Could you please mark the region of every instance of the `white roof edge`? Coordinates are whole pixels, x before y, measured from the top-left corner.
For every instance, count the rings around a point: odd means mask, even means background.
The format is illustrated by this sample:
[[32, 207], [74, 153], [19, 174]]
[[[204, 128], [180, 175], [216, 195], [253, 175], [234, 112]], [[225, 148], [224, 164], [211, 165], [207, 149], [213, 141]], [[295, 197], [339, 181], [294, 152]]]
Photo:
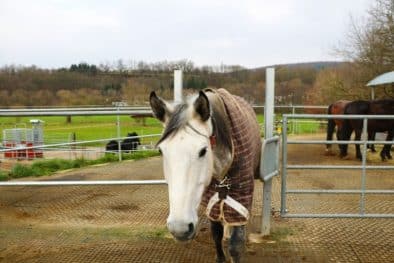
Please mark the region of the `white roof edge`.
[[380, 75], [376, 77], [370, 81], [368, 82], [366, 86], [373, 86], [385, 84], [394, 83], [394, 71], [392, 71]]

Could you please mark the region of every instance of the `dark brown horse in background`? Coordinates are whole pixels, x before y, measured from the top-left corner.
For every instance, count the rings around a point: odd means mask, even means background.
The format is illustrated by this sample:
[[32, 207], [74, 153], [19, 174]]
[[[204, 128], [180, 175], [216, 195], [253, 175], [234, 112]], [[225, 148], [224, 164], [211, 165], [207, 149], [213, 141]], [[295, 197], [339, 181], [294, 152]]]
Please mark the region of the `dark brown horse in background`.
[[[333, 138], [333, 134], [336, 127], [336, 134], [337, 140], [340, 140], [341, 132], [340, 132], [342, 128], [344, 121], [343, 119], [328, 119], [327, 128], [327, 133], [326, 140], [330, 142]], [[346, 100], [339, 100], [329, 105], [328, 110], [328, 114], [337, 115], [342, 115], [344, 114], [345, 106], [351, 102], [352, 101]], [[326, 144], [326, 154], [328, 155], [332, 155], [332, 144]], [[375, 137], [375, 133], [371, 132], [368, 135], [369, 140], [373, 140]], [[368, 148], [373, 152], [377, 152], [376, 151], [373, 144], [368, 144]], [[338, 145], [338, 146], [341, 152], [341, 147], [343, 147], [343, 145]]]
[[[383, 100], [366, 101], [360, 100], [351, 102], [346, 105], [344, 110], [344, 114], [374, 115], [394, 115], [394, 99], [387, 99]], [[386, 141], [392, 141], [394, 136], [394, 119], [368, 119], [367, 132], [368, 130], [368, 140], [372, 139], [370, 135], [379, 132], [386, 132], [388, 133]], [[356, 134], [355, 140], [360, 140], [363, 126], [363, 119], [345, 119], [340, 133], [340, 140], [349, 140], [352, 132], [354, 130]], [[390, 152], [391, 144], [385, 144], [380, 154], [382, 161], [383, 161], [387, 158], [392, 159]], [[342, 144], [340, 148], [342, 157], [347, 155], [347, 144]], [[362, 157], [359, 144], [356, 144], [356, 157], [361, 160]]]
[[[328, 119], [327, 130], [327, 135], [326, 137], [327, 141], [331, 141], [333, 138], [333, 134], [335, 130], [335, 127], [337, 127], [336, 132], [337, 141], [338, 139], [339, 141], [340, 131], [343, 125], [343, 120], [341, 119]], [[339, 100], [329, 105], [328, 110], [328, 114], [337, 115], [342, 115], [344, 112], [345, 106], [351, 101], [345, 100]], [[328, 155], [332, 155], [332, 144], [326, 144], [326, 152]]]

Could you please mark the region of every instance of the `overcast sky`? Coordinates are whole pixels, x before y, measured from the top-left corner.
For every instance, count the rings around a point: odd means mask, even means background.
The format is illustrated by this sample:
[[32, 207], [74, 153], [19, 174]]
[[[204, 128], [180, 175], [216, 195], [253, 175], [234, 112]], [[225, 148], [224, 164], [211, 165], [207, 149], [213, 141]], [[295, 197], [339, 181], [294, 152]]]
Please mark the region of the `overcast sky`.
[[35, 65], [46, 68], [67, 67], [71, 64], [83, 61], [96, 64], [122, 59], [126, 62], [130, 60], [143, 60], [149, 62], [168, 60], [190, 59], [197, 65], [239, 64], [250, 68], [275, 64], [328, 60], [341, 60], [332, 54], [332, 48], [344, 39], [349, 27], [350, 15], [358, 18], [364, 15], [373, 0], [241, 0], [237, 1], [227, 0], [141, 0], [137, 1], [129, 0], [0, 0], [0, 65], [10, 64]]

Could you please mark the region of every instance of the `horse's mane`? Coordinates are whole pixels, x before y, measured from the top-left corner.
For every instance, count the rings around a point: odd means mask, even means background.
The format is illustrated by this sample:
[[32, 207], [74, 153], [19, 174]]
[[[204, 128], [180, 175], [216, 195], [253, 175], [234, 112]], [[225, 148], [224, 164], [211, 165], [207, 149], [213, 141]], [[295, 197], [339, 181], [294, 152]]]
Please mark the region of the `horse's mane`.
[[[214, 132], [218, 144], [231, 152], [232, 150], [231, 134], [230, 129], [228, 118], [228, 116], [224, 107], [224, 105], [220, 105], [221, 101], [215, 101], [211, 99], [210, 104], [212, 108], [212, 118], [214, 126]], [[211, 90], [207, 90], [208, 93]], [[217, 99], [221, 100], [220, 98]]]
[[358, 100], [350, 102], [346, 105], [344, 110], [344, 114], [368, 114], [370, 103], [370, 101], [362, 100]]

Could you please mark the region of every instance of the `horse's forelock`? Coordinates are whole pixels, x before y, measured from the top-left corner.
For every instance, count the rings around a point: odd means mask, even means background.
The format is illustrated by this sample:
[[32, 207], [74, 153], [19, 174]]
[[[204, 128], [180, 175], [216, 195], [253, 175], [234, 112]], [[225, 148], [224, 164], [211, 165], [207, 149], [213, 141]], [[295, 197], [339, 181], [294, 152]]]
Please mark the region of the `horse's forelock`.
[[[214, 135], [216, 136], [217, 144], [231, 151], [232, 146], [231, 139], [231, 134], [226, 111], [219, 97], [215, 98], [208, 96], [212, 109], [212, 114], [211, 118], [213, 123], [214, 129]], [[188, 108], [193, 106], [194, 99], [198, 96], [193, 96], [188, 98], [186, 103], [182, 103], [175, 106], [174, 112], [170, 115], [162, 136], [157, 143], [157, 145], [176, 133], [180, 130], [183, 129], [190, 120], [191, 116], [187, 114], [188, 112]]]
[[174, 111], [171, 115], [167, 123], [164, 131], [162, 136], [158, 142], [157, 141], [157, 145], [166, 139], [170, 136], [173, 135], [181, 129], [186, 125], [188, 121], [188, 117], [186, 113], [186, 109], [188, 108], [188, 104], [184, 103], [183, 103], [176, 105]]

